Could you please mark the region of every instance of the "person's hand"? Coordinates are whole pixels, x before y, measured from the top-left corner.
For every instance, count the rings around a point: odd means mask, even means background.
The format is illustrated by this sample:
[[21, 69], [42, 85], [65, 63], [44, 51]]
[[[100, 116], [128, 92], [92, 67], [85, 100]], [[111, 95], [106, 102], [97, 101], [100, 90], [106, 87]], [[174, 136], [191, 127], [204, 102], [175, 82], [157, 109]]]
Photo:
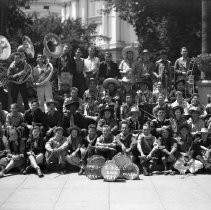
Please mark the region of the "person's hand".
[[148, 160], [152, 158], [151, 154], [147, 155], [147, 158]]
[[174, 162], [176, 159], [173, 154], [170, 153], [169, 156]]
[[123, 144], [122, 146], [122, 151], [125, 152], [126, 152], [126, 148]]

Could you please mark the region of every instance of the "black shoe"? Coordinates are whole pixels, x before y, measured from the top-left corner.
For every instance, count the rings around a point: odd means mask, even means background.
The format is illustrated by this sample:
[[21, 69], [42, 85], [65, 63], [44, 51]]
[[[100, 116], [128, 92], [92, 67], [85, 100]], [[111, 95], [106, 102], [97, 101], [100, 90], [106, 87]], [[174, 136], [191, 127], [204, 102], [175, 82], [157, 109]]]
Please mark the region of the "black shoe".
[[149, 176], [149, 172], [148, 172], [146, 167], [143, 167], [143, 175], [145, 176]]
[[30, 166], [27, 166], [22, 172], [23, 175], [25, 175], [29, 173], [32, 169], [32, 168], [31, 164]]
[[84, 167], [83, 169], [82, 167], [78, 173], [78, 175], [83, 175], [84, 171]]
[[40, 168], [36, 168], [37, 174], [40, 178], [44, 176], [43, 173]]

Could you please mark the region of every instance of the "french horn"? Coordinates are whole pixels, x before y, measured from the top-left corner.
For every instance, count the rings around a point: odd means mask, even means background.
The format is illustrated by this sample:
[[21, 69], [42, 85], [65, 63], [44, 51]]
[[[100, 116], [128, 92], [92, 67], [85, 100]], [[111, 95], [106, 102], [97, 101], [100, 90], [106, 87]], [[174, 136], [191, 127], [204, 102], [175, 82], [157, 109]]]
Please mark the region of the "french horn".
[[6, 37], [5, 37], [1, 35], [0, 36], [0, 60], [6, 60], [10, 57], [11, 53], [11, 46]]
[[49, 55], [54, 58], [59, 58], [61, 55], [63, 51], [63, 47], [60, 39], [57, 35], [52, 33], [48, 33], [44, 38], [43, 44], [47, 55]]

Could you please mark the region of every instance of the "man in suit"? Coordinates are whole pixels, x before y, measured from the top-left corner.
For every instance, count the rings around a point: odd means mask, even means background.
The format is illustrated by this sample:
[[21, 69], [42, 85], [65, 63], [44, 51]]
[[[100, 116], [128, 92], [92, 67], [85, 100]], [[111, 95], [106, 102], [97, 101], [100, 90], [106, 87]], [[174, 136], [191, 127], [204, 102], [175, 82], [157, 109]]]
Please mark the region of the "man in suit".
[[105, 55], [105, 61], [101, 62], [100, 65], [99, 70], [99, 74], [98, 74], [100, 85], [105, 79], [109, 78], [113, 78], [118, 79], [118, 78], [120, 75], [118, 67], [116, 63], [112, 61], [112, 54], [110, 52], [106, 52]]

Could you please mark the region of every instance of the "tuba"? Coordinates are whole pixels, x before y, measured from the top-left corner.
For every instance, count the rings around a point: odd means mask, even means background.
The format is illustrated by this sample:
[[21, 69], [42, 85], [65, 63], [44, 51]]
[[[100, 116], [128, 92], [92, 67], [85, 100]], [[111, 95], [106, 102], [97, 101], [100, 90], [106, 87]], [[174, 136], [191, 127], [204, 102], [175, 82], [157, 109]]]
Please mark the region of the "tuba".
[[6, 60], [10, 57], [11, 53], [11, 48], [10, 44], [7, 39], [3, 36], [0, 35], [0, 60]]
[[63, 46], [62, 46], [60, 38], [56, 34], [50, 33], [48, 33], [44, 38], [44, 39], [43, 43], [46, 54], [47, 55], [49, 55], [54, 58], [59, 58], [61, 55], [63, 51]]

